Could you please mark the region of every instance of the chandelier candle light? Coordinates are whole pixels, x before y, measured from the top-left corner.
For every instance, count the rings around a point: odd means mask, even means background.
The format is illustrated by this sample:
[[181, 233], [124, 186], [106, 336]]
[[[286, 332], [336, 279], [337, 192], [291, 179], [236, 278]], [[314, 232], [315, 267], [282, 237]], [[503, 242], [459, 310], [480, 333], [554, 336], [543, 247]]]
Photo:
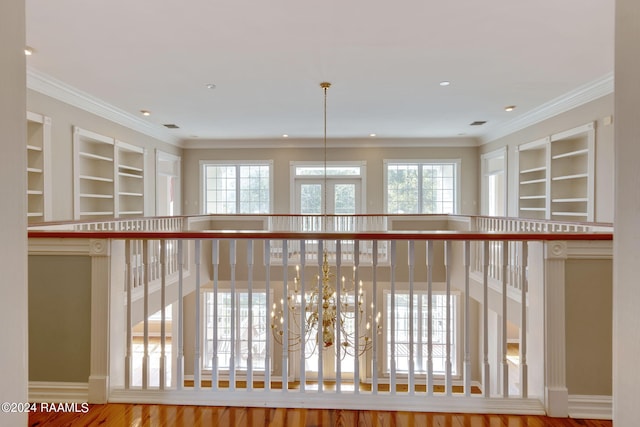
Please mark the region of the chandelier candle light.
[[[374, 305], [364, 327], [364, 333], [356, 333], [362, 324], [366, 317], [363, 281], [356, 282], [357, 267], [353, 266], [353, 274], [349, 280], [342, 275], [339, 294], [333, 284], [336, 280], [336, 275], [331, 273], [328, 258], [328, 252], [325, 247], [319, 273], [316, 277], [317, 283], [311, 286], [312, 292], [301, 292], [299, 287], [301, 283], [300, 266], [296, 265], [293, 291], [280, 300], [280, 307], [274, 302], [271, 314], [271, 327], [274, 338], [278, 344], [283, 345], [285, 334], [285, 316], [288, 324], [294, 326], [287, 331], [287, 348], [291, 351], [301, 350], [305, 352], [305, 358], [311, 357], [319, 349], [328, 349], [333, 347], [339, 336], [342, 351], [338, 352], [343, 360], [345, 356], [359, 357], [372, 348], [371, 333], [381, 334], [380, 312], [373, 316]], [[328, 231], [327, 196], [327, 90], [331, 84], [327, 82], [320, 83], [324, 96], [324, 229]]]

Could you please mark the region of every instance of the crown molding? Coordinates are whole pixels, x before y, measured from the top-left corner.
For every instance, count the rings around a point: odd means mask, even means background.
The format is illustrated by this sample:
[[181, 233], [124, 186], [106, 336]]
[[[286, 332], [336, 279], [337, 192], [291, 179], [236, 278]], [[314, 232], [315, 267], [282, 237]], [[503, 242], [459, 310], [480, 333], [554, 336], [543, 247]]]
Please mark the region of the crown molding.
[[170, 134], [165, 130], [157, 126], [139, 118], [104, 101], [41, 72], [31, 67], [27, 67], [27, 88], [43, 94], [123, 126], [172, 145], [180, 147], [181, 143], [180, 139]]
[[507, 122], [503, 125], [496, 129], [488, 132], [480, 137], [481, 145], [483, 145], [560, 114], [563, 113], [614, 92], [614, 76], [612, 71], [601, 78], [579, 87], [532, 110], [522, 115]]
[[[467, 137], [446, 138], [332, 138], [327, 140], [327, 148], [412, 148], [429, 147], [456, 148], [477, 147], [479, 142], [477, 138]], [[258, 149], [262, 148], [275, 149], [281, 148], [288, 149], [323, 148], [325, 142], [320, 138], [288, 138], [286, 139], [191, 139], [182, 141], [182, 147], [188, 149]]]

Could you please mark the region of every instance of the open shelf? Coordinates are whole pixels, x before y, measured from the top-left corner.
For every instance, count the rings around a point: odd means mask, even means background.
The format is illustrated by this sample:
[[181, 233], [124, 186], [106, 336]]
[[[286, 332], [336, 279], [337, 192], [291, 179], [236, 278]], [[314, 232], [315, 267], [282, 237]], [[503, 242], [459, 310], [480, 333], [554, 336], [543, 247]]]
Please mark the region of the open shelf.
[[51, 177], [51, 152], [50, 148], [51, 134], [51, 118], [43, 115], [31, 112], [27, 112], [26, 116], [27, 122], [27, 141], [26, 145], [27, 155], [27, 194], [28, 198], [27, 205], [27, 217], [29, 221], [36, 220], [42, 222], [50, 219], [52, 210], [50, 201], [52, 189], [50, 175]]

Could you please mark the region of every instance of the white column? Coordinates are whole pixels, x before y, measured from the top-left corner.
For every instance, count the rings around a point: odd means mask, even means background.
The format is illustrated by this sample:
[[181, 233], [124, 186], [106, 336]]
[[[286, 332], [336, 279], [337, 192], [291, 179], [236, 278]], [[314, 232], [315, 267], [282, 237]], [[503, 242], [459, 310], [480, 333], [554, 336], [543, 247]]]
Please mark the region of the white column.
[[614, 241], [613, 332], [613, 418], [616, 426], [626, 426], [637, 425], [640, 412], [638, 401], [640, 394], [640, 373], [637, 359], [640, 352], [640, 317], [637, 312], [640, 305], [640, 288], [638, 284], [638, 265], [637, 258], [640, 251], [640, 222], [637, 215], [640, 210], [640, 197], [638, 191], [640, 176], [638, 161], [640, 157], [640, 121], [638, 115], [640, 108], [640, 86], [637, 79], [640, 73], [640, 3], [636, 0], [616, 0], [615, 63], [615, 110], [614, 114], [615, 132], [615, 211], [614, 223], [616, 232]]
[[113, 275], [120, 274], [118, 284], [122, 284], [122, 277], [124, 277], [124, 259], [121, 259], [120, 271], [112, 271], [110, 254], [110, 241], [102, 239], [98, 240], [91, 240], [89, 246], [89, 253], [91, 257], [91, 333], [90, 372], [88, 385], [89, 403], [107, 403], [109, 384], [109, 308], [111, 279]]
[[[2, 221], [0, 227], [0, 266], [3, 276], [0, 286], [0, 326], [0, 342], [4, 343], [0, 356], [0, 402], [28, 402], [28, 316], [26, 214], [26, 133], [25, 57], [23, 52], [25, 41], [25, 0], [3, 0], [0, 4], [0, 57], [2, 61], [0, 72], [0, 137], [4, 141], [0, 161], [0, 192], [3, 198]], [[27, 413], [17, 414], [0, 413], [3, 425], [27, 425]]]
[[545, 345], [546, 353], [545, 357], [546, 373], [545, 404], [547, 415], [554, 417], [568, 417], [568, 392], [566, 384], [565, 300], [565, 261], [567, 257], [567, 244], [563, 241], [546, 242], [544, 254], [545, 260]]

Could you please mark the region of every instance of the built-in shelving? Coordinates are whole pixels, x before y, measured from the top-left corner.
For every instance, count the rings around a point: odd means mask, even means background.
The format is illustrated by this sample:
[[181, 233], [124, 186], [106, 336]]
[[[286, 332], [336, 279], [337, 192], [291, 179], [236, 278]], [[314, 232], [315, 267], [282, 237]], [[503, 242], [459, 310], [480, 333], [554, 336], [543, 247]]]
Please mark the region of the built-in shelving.
[[519, 195], [519, 216], [527, 218], [543, 219], [547, 216], [548, 170], [547, 152], [548, 150], [549, 138], [543, 139], [520, 145], [517, 150], [519, 170], [519, 183], [518, 187]]
[[550, 155], [551, 188], [550, 192], [551, 204], [551, 212], [550, 219], [573, 219], [581, 221], [593, 221], [594, 201], [594, 159], [595, 131], [594, 122], [551, 136]]
[[144, 168], [145, 154], [144, 149], [118, 140], [116, 144], [118, 162], [117, 201], [119, 216], [141, 216], [144, 212]]
[[594, 181], [594, 149], [595, 137], [594, 122], [519, 146], [518, 153], [519, 176], [518, 189], [519, 215], [526, 218], [572, 220], [579, 221], [593, 221]]
[[103, 217], [143, 215], [144, 211], [144, 149], [100, 134], [76, 127], [74, 131], [74, 175], [75, 179], [74, 204], [74, 215], [75, 219]]
[[51, 173], [51, 154], [50, 150], [51, 132], [51, 118], [43, 115], [31, 112], [27, 112], [26, 116], [27, 120], [27, 143], [26, 147], [27, 153], [27, 198], [28, 202], [27, 213], [28, 222], [43, 222], [51, 219], [51, 192], [52, 190], [50, 177]]

